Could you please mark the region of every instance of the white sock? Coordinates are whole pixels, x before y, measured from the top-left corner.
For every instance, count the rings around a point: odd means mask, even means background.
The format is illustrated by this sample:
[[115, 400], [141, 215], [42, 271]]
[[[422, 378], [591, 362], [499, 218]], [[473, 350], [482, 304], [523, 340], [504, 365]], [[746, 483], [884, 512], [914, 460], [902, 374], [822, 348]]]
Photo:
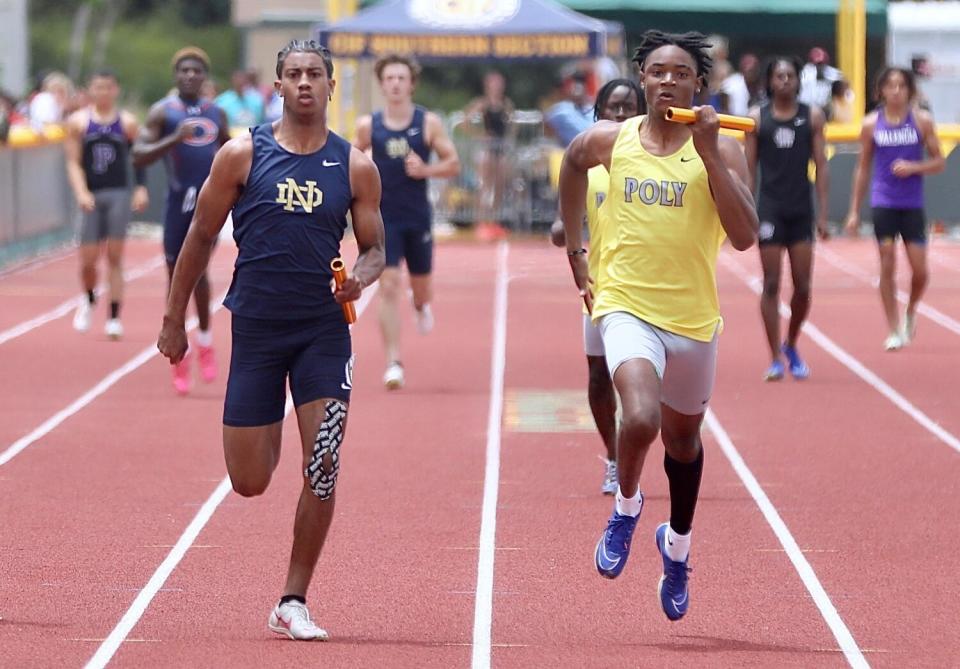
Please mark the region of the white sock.
[[618, 514], [636, 517], [641, 513], [643, 502], [639, 487], [633, 497], [627, 498], [623, 496], [618, 485], [616, 496], [616, 510]]
[[198, 330], [196, 337], [197, 344], [202, 347], [206, 348], [211, 346], [213, 342], [213, 337], [211, 331]]
[[670, 559], [677, 562], [682, 562], [688, 557], [690, 548], [692, 530], [685, 535], [681, 535], [674, 532], [673, 528], [668, 526], [665, 545], [665, 552]]

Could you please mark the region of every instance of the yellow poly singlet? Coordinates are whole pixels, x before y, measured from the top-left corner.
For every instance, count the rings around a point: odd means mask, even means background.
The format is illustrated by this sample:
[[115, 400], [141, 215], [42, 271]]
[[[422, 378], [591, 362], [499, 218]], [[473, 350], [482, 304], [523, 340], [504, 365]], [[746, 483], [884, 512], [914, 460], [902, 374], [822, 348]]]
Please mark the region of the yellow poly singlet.
[[[588, 187], [586, 199], [586, 215], [590, 249], [588, 255], [588, 269], [590, 277], [596, 282], [598, 280], [603, 231], [603, 224], [606, 218], [601, 221], [600, 216], [601, 206], [606, 197], [609, 181], [609, 176], [605, 165], [598, 165], [588, 170]], [[585, 304], [583, 313], [587, 313]]]
[[622, 310], [664, 330], [700, 341], [711, 341], [721, 323], [716, 283], [716, 260], [725, 236], [710, 190], [706, 170], [690, 139], [680, 150], [669, 156], [653, 156], [642, 147], [638, 133], [644, 117], [638, 116], [624, 122], [613, 148], [608, 191], [604, 206], [604, 226], [593, 318]]

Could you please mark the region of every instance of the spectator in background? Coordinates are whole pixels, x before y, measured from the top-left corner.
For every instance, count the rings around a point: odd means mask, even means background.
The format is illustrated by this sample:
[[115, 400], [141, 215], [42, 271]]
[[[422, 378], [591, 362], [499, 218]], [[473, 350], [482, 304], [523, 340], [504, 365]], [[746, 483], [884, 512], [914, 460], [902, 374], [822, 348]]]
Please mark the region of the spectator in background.
[[848, 82], [844, 79], [840, 79], [832, 84], [831, 89], [831, 101], [828, 110], [828, 117], [831, 122], [840, 123], [852, 123], [854, 120], [854, 103], [855, 99], [853, 95]]
[[66, 75], [60, 72], [52, 72], [44, 77], [41, 89], [31, 100], [29, 106], [29, 116], [31, 125], [37, 130], [42, 130], [45, 125], [62, 123], [74, 92], [73, 84]]
[[282, 117], [283, 107], [283, 99], [277, 92], [273, 92], [264, 110], [264, 120], [267, 122], [273, 122], [280, 119]]
[[17, 109], [17, 100], [11, 95], [5, 91], [0, 90], [0, 143], [5, 143], [9, 135], [9, 131], [12, 126], [21, 124], [26, 122], [26, 119], [21, 115]]
[[506, 81], [500, 72], [491, 71], [485, 74], [483, 81], [483, 95], [473, 100], [464, 111], [471, 124], [475, 117], [479, 115], [483, 130], [483, 142], [480, 154], [480, 196], [479, 203], [480, 225], [490, 225], [501, 219], [501, 205], [507, 171], [507, 142], [512, 130], [511, 117], [514, 110], [513, 102], [505, 94]]
[[740, 57], [739, 66], [739, 72], [743, 77], [748, 91], [750, 107], [756, 106], [762, 104], [766, 99], [765, 83], [763, 79], [759, 58], [754, 53], [747, 53]]
[[914, 74], [917, 88], [915, 104], [919, 108], [931, 112], [933, 111], [928, 98], [923, 92], [919, 85], [922, 80], [930, 79], [931, 73], [931, 69], [929, 60], [926, 56], [920, 55], [914, 55], [911, 59], [911, 70]]
[[830, 102], [833, 82], [843, 79], [843, 75], [837, 68], [830, 66], [828, 53], [822, 47], [813, 47], [808, 54], [808, 61], [804, 66], [801, 72], [800, 81], [801, 86], [799, 99], [801, 103], [826, 109]]
[[593, 125], [593, 116], [594, 112], [591, 99], [586, 85], [587, 79], [587, 73], [579, 69], [569, 75], [562, 78], [558, 85], [561, 99], [548, 108], [545, 115], [546, 124], [551, 128], [561, 145], [565, 147], [581, 132]]
[[259, 124], [263, 121], [264, 105], [261, 95], [251, 83], [248, 72], [244, 70], [235, 70], [231, 77], [231, 89], [216, 97], [215, 102], [227, 115], [229, 127], [251, 127]]
[[215, 100], [218, 95], [218, 87], [216, 82], [212, 77], [203, 82], [200, 89], [200, 99]]
[[746, 54], [740, 59], [738, 71], [734, 72], [725, 78], [721, 84], [721, 91], [725, 104], [725, 112], [736, 115], [744, 116], [749, 112], [751, 101], [751, 95], [747, 80], [747, 74], [751, 65], [759, 75], [758, 59], [752, 54]]
[[728, 108], [728, 100], [723, 88], [725, 82], [734, 72], [732, 65], [729, 61], [729, 51], [727, 38], [716, 34], [706, 38], [710, 45], [708, 52], [713, 61], [713, 66], [707, 79], [706, 92], [707, 96], [705, 100], [696, 99], [694, 104], [710, 104], [717, 112], [725, 112]]

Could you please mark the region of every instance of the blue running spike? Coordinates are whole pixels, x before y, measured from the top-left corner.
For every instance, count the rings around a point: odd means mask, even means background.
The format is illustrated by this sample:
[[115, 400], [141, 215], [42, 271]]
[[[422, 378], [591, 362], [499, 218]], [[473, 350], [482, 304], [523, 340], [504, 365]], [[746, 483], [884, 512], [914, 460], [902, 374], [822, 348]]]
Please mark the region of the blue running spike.
[[668, 523], [663, 523], [657, 527], [655, 534], [656, 545], [661, 555], [663, 563], [663, 572], [658, 585], [658, 594], [662, 608], [668, 619], [672, 621], [680, 620], [687, 612], [689, 605], [688, 573], [690, 570], [687, 564], [687, 560], [677, 562], [670, 559], [666, 552], [665, 547]]
[[787, 357], [789, 365], [789, 370], [794, 379], [799, 380], [804, 380], [808, 378], [810, 374], [810, 369], [800, 357], [796, 349], [788, 344], [784, 343], [781, 348], [782, 352]]
[[765, 372], [763, 377], [764, 381], [778, 381], [783, 378], [785, 371], [784, 364], [779, 360], [775, 360]]
[[615, 506], [606, 528], [595, 549], [595, 564], [600, 575], [606, 578], [613, 579], [620, 575], [627, 561], [629, 555], [631, 539], [639, 517], [618, 514]]

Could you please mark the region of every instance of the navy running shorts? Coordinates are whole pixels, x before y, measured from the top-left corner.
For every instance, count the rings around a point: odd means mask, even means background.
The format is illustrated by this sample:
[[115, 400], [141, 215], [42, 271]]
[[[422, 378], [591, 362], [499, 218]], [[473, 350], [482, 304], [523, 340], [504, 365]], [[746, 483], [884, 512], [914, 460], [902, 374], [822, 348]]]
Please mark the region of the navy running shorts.
[[761, 206], [758, 211], [759, 224], [758, 241], [759, 245], [775, 245], [787, 247], [797, 243], [808, 242], [813, 242], [814, 234], [813, 214], [809, 211], [788, 213], [775, 211], [774, 208]]
[[415, 226], [388, 224], [384, 226], [385, 232], [385, 243], [386, 267], [398, 267], [402, 258], [405, 260], [410, 275], [423, 275], [430, 274], [432, 269], [433, 240], [430, 226]]
[[191, 186], [184, 190], [169, 190], [164, 213], [163, 228], [163, 243], [166, 262], [171, 266], [175, 264], [183, 244], [192, 220], [200, 187]]
[[224, 406], [223, 424], [232, 427], [252, 427], [272, 424], [283, 419], [288, 377], [294, 405], [298, 407], [309, 402], [329, 398], [349, 403], [352, 386], [353, 357], [349, 329], [343, 317], [302, 320], [254, 319], [233, 314], [232, 319], [232, 352]]
[[898, 236], [906, 243], [926, 244], [927, 239], [925, 213], [923, 209], [898, 209], [875, 207], [872, 210], [872, 219], [875, 236], [878, 242], [882, 243], [886, 240], [895, 241]]

